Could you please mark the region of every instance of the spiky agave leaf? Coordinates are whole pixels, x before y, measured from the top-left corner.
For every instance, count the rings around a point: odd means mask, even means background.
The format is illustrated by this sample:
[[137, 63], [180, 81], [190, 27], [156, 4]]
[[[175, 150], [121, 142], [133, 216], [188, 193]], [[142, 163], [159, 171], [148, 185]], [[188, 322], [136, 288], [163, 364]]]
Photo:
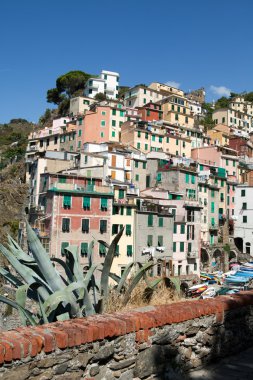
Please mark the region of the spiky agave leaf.
[[116, 289], [119, 292], [121, 292], [122, 289], [125, 285], [125, 283], [130, 272], [132, 268], [135, 263], [133, 262], [131, 263], [129, 263], [126, 267], [124, 271], [120, 280]]
[[103, 311], [104, 303], [108, 296], [109, 278], [110, 271], [115, 254], [117, 245], [123, 233], [124, 229], [124, 227], [123, 227], [116, 236], [113, 240], [109, 247], [108, 251], [105, 257], [101, 278], [101, 300], [99, 308], [99, 312], [101, 313]]
[[130, 284], [124, 296], [123, 301], [123, 306], [125, 306], [129, 300], [132, 292], [133, 290], [142, 278], [147, 270], [149, 270], [154, 264], [153, 262], [149, 262], [145, 264], [139, 269], [134, 277], [130, 283]]
[[4, 268], [0, 267], [0, 274], [10, 283], [16, 287], [18, 287], [22, 285], [24, 284], [17, 278], [17, 277], [12, 274], [7, 270]]
[[22, 312], [29, 323], [34, 326], [38, 325], [38, 322], [37, 324], [36, 320], [30, 311], [24, 308], [16, 302], [5, 297], [0, 295], [0, 302], [6, 303], [7, 304], [16, 309], [21, 311]]
[[[15, 296], [16, 296], [16, 301], [18, 305], [23, 307], [24, 309], [25, 307], [27, 296], [27, 292], [29, 287], [28, 283], [17, 288]], [[19, 313], [21, 321], [23, 325], [26, 325], [26, 317], [21, 309], [19, 309]]]
[[60, 290], [65, 287], [64, 283], [59, 275], [53, 266], [48, 255], [37, 236], [31, 227], [28, 222], [26, 222], [27, 238], [29, 245], [31, 251], [35, 260], [44, 276], [51, 289], [54, 291]]
[[8, 240], [9, 244], [8, 245], [12, 253], [16, 256], [18, 260], [26, 262], [34, 262], [34, 258], [25, 253], [15, 240], [9, 235], [8, 236]]

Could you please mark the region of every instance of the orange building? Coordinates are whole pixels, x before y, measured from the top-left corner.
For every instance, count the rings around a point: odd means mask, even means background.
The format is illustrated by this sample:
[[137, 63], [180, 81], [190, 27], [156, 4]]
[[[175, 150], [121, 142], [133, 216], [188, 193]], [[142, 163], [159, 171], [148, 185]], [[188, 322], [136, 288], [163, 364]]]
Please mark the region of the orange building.
[[162, 119], [163, 118], [163, 114], [162, 107], [159, 105], [158, 105], [151, 102], [141, 107], [137, 107], [138, 111], [138, 115], [140, 116], [143, 121], [157, 121]]

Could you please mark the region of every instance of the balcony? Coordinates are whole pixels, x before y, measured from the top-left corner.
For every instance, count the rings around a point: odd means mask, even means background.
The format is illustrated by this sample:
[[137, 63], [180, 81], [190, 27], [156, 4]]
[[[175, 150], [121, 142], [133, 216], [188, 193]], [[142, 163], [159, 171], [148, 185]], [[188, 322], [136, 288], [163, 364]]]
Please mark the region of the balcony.
[[219, 229], [219, 225], [218, 224], [214, 224], [213, 223], [209, 224], [209, 230], [218, 230]]
[[105, 90], [106, 93], [114, 93], [115, 89], [116, 88], [111, 87], [107, 87]]
[[190, 198], [186, 197], [184, 201], [184, 206], [187, 207], [194, 207], [201, 208], [203, 207], [200, 202], [200, 201], [193, 198]]
[[135, 199], [129, 198], [125, 198], [121, 199], [117, 198], [114, 198], [114, 204], [118, 204], [131, 205], [135, 205]]
[[112, 195], [113, 191], [111, 187], [107, 186], [88, 185], [86, 186], [85, 187], [77, 184], [65, 183], [55, 182], [50, 186], [49, 190], [54, 191], [60, 191], [73, 192], [88, 193], [92, 193], [107, 194]]
[[198, 251], [193, 251], [191, 252], [187, 252], [187, 258], [198, 258]]
[[126, 191], [126, 194], [129, 195], [135, 196], [139, 196], [139, 188], [129, 186]]
[[31, 145], [27, 147], [27, 151], [30, 152], [28, 151], [33, 151], [34, 152], [39, 150], [39, 149], [38, 145]]

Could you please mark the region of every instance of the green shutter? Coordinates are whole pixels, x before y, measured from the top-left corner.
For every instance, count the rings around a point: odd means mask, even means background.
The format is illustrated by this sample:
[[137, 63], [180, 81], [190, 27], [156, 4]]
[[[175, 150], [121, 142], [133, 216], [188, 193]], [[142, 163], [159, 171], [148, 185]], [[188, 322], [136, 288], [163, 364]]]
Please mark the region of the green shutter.
[[162, 178], [162, 173], [158, 172], [157, 175], [156, 180], [158, 181], [156, 182], [161, 182]]
[[148, 235], [147, 238], [147, 244], [150, 248], [153, 244], [153, 235]]
[[187, 172], [185, 175], [185, 182], [188, 183], [189, 183], [189, 175]]
[[118, 233], [118, 229], [119, 225], [117, 224], [113, 224], [112, 227], [112, 235], [117, 234]]
[[180, 242], [180, 252], [184, 252], [184, 242]]
[[66, 177], [59, 177], [59, 183], [66, 183]]
[[191, 183], [194, 184], [195, 184], [195, 176], [193, 174], [191, 177]]
[[161, 246], [159, 247], [163, 246], [163, 236], [158, 236], [158, 246]]
[[163, 217], [159, 217], [159, 227], [163, 227]]
[[133, 252], [132, 247], [132, 245], [127, 245], [127, 256], [131, 257]]
[[82, 219], [82, 232], [88, 233], [89, 231], [89, 219]]
[[132, 214], [132, 208], [131, 207], [127, 207], [126, 210], [126, 214], [127, 216], [131, 216]]
[[61, 245], [61, 255], [64, 256], [65, 256], [65, 247], [66, 249], [69, 245], [69, 243], [67, 242], [62, 242]]
[[176, 242], [173, 242], [173, 252], [176, 252]]
[[101, 198], [101, 209], [102, 211], [106, 211], [108, 207], [108, 199], [106, 198]]
[[211, 225], [214, 226], [215, 226], [215, 218], [211, 218]]
[[63, 200], [63, 207], [66, 208], [70, 208], [71, 206], [71, 195], [64, 195]]
[[87, 257], [88, 255], [88, 243], [86, 242], [82, 242], [81, 245], [81, 256], [83, 257]]
[[115, 256], [119, 256], [119, 245], [117, 245], [116, 248], [115, 252]]
[[120, 189], [119, 190], [119, 194], [118, 192], [119, 196], [118, 195], [119, 199], [124, 199], [124, 190]]
[[99, 247], [99, 252], [100, 256], [105, 256], [106, 251], [106, 247], [102, 244], [100, 242]]
[[90, 210], [90, 197], [86, 196], [84, 196], [83, 199], [83, 208], [87, 210]]
[[177, 224], [174, 223], [174, 228], [173, 233], [176, 234], [177, 232]]
[[215, 211], [215, 202], [211, 202], [211, 213], [214, 213]]
[[126, 234], [127, 236], [131, 236], [131, 226], [132, 225], [128, 224], [126, 226]]
[[149, 214], [148, 217], [148, 227], [152, 227], [153, 225], [153, 214]]
[[185, 234], [185, 225], [183, 224], [181, 224], [180, 232], [181, 234]]
[[188, 243], [188, 252], [192, 252], [192, 243]]

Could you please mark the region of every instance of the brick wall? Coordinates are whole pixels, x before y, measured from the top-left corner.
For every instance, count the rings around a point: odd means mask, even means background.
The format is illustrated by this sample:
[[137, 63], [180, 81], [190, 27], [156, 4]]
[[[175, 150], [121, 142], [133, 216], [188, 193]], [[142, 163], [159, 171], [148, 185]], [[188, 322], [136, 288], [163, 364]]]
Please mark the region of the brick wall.
[[150, 306], [126, 312], [98, 315], [85, 318], [62, 322], [58, 322], [37, 327], [25, 327], [6, 332], [0, 332], [0, 379], [24, 380], [43, 379], [86, 379], [90, 378], [99, 379], [151, 379], [153, 375], [162, 374], [174, 379], [183, 379], [186, 372], [190, 369], [205, 365], [216, 358], [237, 352], [253, 344], [253, 291], [246, 291], [239, 295], [225, 296], [208, 300], [196, 300], [154, 307]]

